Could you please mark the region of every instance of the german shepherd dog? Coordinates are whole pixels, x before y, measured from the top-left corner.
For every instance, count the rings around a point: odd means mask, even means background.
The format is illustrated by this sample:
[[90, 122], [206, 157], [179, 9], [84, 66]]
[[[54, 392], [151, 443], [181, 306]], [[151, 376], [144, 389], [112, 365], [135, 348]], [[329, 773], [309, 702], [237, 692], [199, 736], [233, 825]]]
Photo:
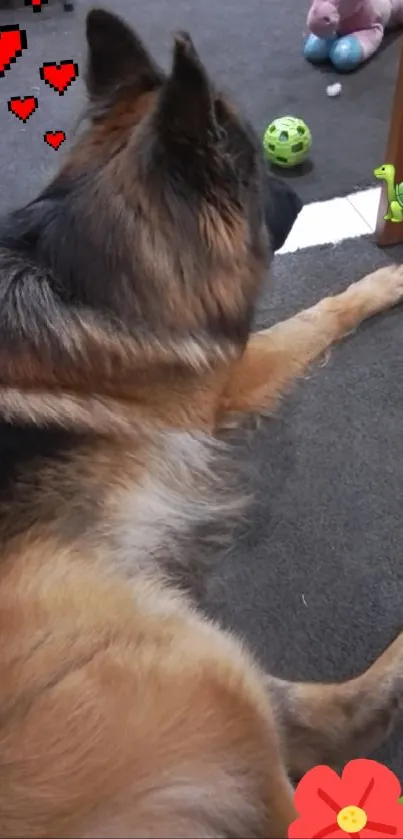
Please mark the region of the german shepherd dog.
[[0, 243], [0, 525], [2, 558], [0, 574], [0, 836], [11, 837], [284, 837], [294, 817], [292, 780], [319, 762], [337, 765], [376, 746], [390, 731], [403, 705], [403, 635], [365, 673], [344, 684], [292, 684], [267, 675], [239, 641], [205, 618], [189, 595], [169, 575], [175, 564], [186, 577], [187, 536], [193, 528], [225, 517], [227, 508], [216, 466], [222, 455], [220, 428], [244, 415], [272, 411], [285, 390], [332, 344], [365, 319], [397, 303], [403, 296], [403, 268], [387, 267], [271, 329], [252, 334], [251, 322], [258, 289], [272, 252], [283, 240], [299, 208], [295, 197], [265, 176], [255, 135], [210, 80], [187, 33], [175, 37], [171, 73], [164, 75], [126, 23], [104, 10], [92, 10], [87, 19], [89, 120], [57, 177], [37, 199], [4, 222]]

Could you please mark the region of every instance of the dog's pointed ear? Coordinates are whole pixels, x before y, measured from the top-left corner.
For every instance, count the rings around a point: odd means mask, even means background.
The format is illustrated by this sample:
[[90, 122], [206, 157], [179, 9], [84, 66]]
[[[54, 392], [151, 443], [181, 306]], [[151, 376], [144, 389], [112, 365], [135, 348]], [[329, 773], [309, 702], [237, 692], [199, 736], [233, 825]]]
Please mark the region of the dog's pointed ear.
[[217, 134], [217, 124], [214, 111], [214, 102], [210, 81], [188, 33], [181, 32], [176, 35], [173, 53], [173, 61], [171, 73], [160, 95], [160, 99], [154, 117], [154, 125], [160, 140], [180, 143], [193, 142], [199, 147], [214, 140]]
[[107, 97], [120, 88], [129, 86], [134, 95], [157, 88], [163, 81], [163, 75], [134, 31], [117, 16], [103, 9], [92, 9], [87, 16], [86, 31], [88, 50], [88, 58], [86, 79], [87, 87], [90, 97], [94, 99], [101, 99]]

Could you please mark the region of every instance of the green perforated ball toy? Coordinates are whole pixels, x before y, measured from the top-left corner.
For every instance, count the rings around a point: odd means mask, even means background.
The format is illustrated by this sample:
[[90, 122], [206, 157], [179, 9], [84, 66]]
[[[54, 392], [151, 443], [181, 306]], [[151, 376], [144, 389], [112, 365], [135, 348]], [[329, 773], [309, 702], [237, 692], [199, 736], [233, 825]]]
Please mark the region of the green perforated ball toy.
[[274, 120], [266, 129], [263, 140], [263, 147], [266, 155], [270, 162], [281, 167], [292, 167], [300, 164], [306, 160], [310, 150], [312, 142], [312, 136], [309, 128], [302, 119], [290, 116], [286, 116]]

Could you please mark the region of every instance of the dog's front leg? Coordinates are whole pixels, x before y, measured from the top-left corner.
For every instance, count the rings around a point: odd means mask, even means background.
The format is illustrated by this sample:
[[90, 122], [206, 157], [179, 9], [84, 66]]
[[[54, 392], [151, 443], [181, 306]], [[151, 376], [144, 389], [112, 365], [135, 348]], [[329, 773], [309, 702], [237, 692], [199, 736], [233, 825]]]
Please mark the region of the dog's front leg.
[[220, 419], [225, 420], [225, 416], [232, 413], [258, 413], [272, 410], [281, 396], [297, 378], [304, 375], [312, 364], [334, 343], [353, 330], [364, 320], [396, 304], [403, 299], [403, 266], [390, 266], [376, 271], [353, 284], [340, 294], [322, 299], [319, 303], [287, 320], [251, 336], [243, 355], [234, 366], [222, 396]]
[[312, 767], [323, 763], [339, 768], [351, 759], [370, 754], [376, 748], [391, 734], [395, 725], [400, 724], [403, 717], [403, 634], [402, 632], [377, 660], [361, 675], [346, 682], [334, 684], [293, 683], [267, 676], [267, 688], [280, 725], [286, 766], [292, 777], [297, 780]]

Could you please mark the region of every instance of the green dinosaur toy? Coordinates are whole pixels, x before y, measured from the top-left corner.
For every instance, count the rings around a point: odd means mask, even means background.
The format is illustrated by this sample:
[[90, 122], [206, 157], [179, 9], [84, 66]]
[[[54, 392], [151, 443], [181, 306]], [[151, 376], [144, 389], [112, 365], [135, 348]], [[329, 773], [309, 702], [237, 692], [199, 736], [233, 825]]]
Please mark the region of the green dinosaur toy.
[[396, 223], [403, 222], [403, 181], [395, 186], [395, 166], [392, 164], [385, 164], [373, 170], [375, 177], [386, 182], [387, 186], [388, 211], [384, 218], [385, 220], [389, 220]]

